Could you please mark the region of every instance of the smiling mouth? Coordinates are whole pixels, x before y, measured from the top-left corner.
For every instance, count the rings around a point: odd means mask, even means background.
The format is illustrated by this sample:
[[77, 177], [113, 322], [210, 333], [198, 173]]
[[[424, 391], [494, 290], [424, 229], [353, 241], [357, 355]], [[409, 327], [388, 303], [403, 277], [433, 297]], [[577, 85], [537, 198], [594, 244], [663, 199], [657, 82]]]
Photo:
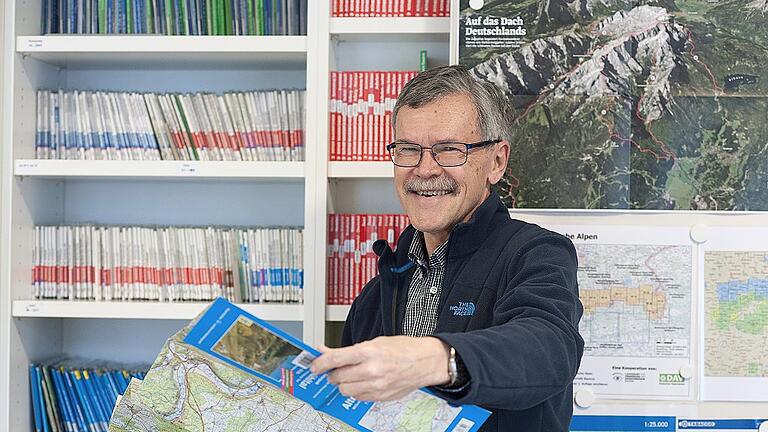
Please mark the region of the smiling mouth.
[[416, 191], [412, 192], [420, 196], [427, 197], [444, 196], [452, 193], [451, 191], [443, 190], [436, 190], [432, 191]]

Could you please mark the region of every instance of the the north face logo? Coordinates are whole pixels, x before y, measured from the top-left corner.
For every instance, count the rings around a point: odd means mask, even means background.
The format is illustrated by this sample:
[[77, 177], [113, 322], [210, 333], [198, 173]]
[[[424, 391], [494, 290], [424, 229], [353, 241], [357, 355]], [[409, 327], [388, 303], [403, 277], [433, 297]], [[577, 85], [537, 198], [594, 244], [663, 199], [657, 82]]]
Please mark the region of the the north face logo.
[[458, 302], [458, 304], [450, 306], [449, 308], [453, 313], [454, 316], [470, 316], [474, 315], [475, 307], [474, 303], [470, 302]]

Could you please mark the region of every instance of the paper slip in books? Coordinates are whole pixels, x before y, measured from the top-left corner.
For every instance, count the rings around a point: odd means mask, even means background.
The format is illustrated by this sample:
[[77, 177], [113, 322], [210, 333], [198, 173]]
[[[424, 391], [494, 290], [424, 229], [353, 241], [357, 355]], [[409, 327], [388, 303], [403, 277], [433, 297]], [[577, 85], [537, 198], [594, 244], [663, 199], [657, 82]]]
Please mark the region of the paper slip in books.
[[158, 430], [213, 431], [256, 431], [273, 430], [310, 431], [477, 431], [491, 413], [477, 406], [454, 407], [426, 391], [417, 391], [401, 400], [382, 403], [361, 402], [341, 395], [336, 387], [328, 382], [326, 375], [312, 375], [308, 368], [312, 360], [321, 353], [297, 339], [220, 298], [213, 302], [201, 316], [169, 340], [142, 382], [136, 384], [120, 402], [110, 423], [110, 431], [134, 431], [131, 425], [147, 426], [147, 422], [158, 422]]

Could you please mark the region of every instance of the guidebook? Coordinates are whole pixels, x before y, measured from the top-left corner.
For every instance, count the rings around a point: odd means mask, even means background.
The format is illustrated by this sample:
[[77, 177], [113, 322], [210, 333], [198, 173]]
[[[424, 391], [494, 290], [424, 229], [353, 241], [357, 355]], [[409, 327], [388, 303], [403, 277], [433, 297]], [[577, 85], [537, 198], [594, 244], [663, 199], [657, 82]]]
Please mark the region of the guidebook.
[[197, 431], [207, 430], [228, 431], [260, 431], [272, 427], [281, 430], [304, 431], [449, 431], [468, 432], [478, 430], [491, 413], [475, 405], [453, 406], [425, 390], [418, 390], [400, 400], [388, 402], [366, 402], [343, 396], [334, 385], [327, 381], [327, 374], [315, 375], [309, 371], [310, 362], [321, 353], [281, 330], [239, 308], [226, 300], [219, 298], [188, 326], [169, 339], [143, 381], [132, 386], [130, 392], [119, 401], [110, 423], [109, 431], [170, 430]]

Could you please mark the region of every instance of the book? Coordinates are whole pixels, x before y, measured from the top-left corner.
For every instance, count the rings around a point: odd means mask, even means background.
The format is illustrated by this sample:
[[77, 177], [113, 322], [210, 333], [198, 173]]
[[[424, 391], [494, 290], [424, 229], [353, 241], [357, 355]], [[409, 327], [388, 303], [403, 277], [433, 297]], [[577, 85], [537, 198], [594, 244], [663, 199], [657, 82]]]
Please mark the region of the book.
[[[306, 35], [307, 0], [76, 0], [44, 0], [41, 10], [41, 34], [133, 34], [200, 35]], [[255, 24], [264, 22], [264, 10], [269, 13], [266, 26]]]
[[333, 17], [446, 17], [450, 15], [450, 0], [359, 0], [355, 1], [345, 0], [332, 0], [332, 10], [331, 12]]
[[330, 214], [328, 221], [327, 268], [327, 304], [332, 305], [351, 304], [361, 291], [365, 284], [378, 274], [378, 258], [372, 248], [374, 241], [381, 239], [385, 239], [394, 247], [403, 229], [408, 226], [409, 221], [406, 215], [396, 214], [379, 215], [365, 214]]
[[35, 299], [54, 299], [112, 301], [148, 300], [153, 301], [209, 301], [220, 296], [239, 302], [254, 303], [268, 302], [299, 303], [303, 301], [303, 234], [301, 228], [156, 227], [83, 225], [79, 226], [36, 226], [34, 233], [33, 262], [31, 290]]
[[331, 75], [329, 110], [329, 141], [329, 157], [331, 161], [389, 161], [386, 146], [392, 140], [391, 124], [391, 115], [398, 95], [407, 82], [414, 78], [417, 72], [410, 71], [381, 72], [377, 71], [333, 71]]
[[30, 387], [32, 396], [32, 409], [35, 431], [66, 432], [106, 431], [109, 417], [119, 395], [127, 388], [127, 381], [114, 379], [118, 376], [140, 378], [144, 376], [146, 368], [142, 367], [133, 368], [117, 367], [99, 362], [70, 359], [63, 359], [49, 362], [29, 364]]
[[[299, 161], [304, 159], [305, 95], [303, 90], [274, 90], [243, 92], [231, 92], [220, 95], [205, 93], [169, 94], [126, 92], [39, 90], [37, 96], [36, 159], [120, 160], [182, 160], [249, 161], [258, 160]], [[248, 102], [261, 103], [260, 110]]]

